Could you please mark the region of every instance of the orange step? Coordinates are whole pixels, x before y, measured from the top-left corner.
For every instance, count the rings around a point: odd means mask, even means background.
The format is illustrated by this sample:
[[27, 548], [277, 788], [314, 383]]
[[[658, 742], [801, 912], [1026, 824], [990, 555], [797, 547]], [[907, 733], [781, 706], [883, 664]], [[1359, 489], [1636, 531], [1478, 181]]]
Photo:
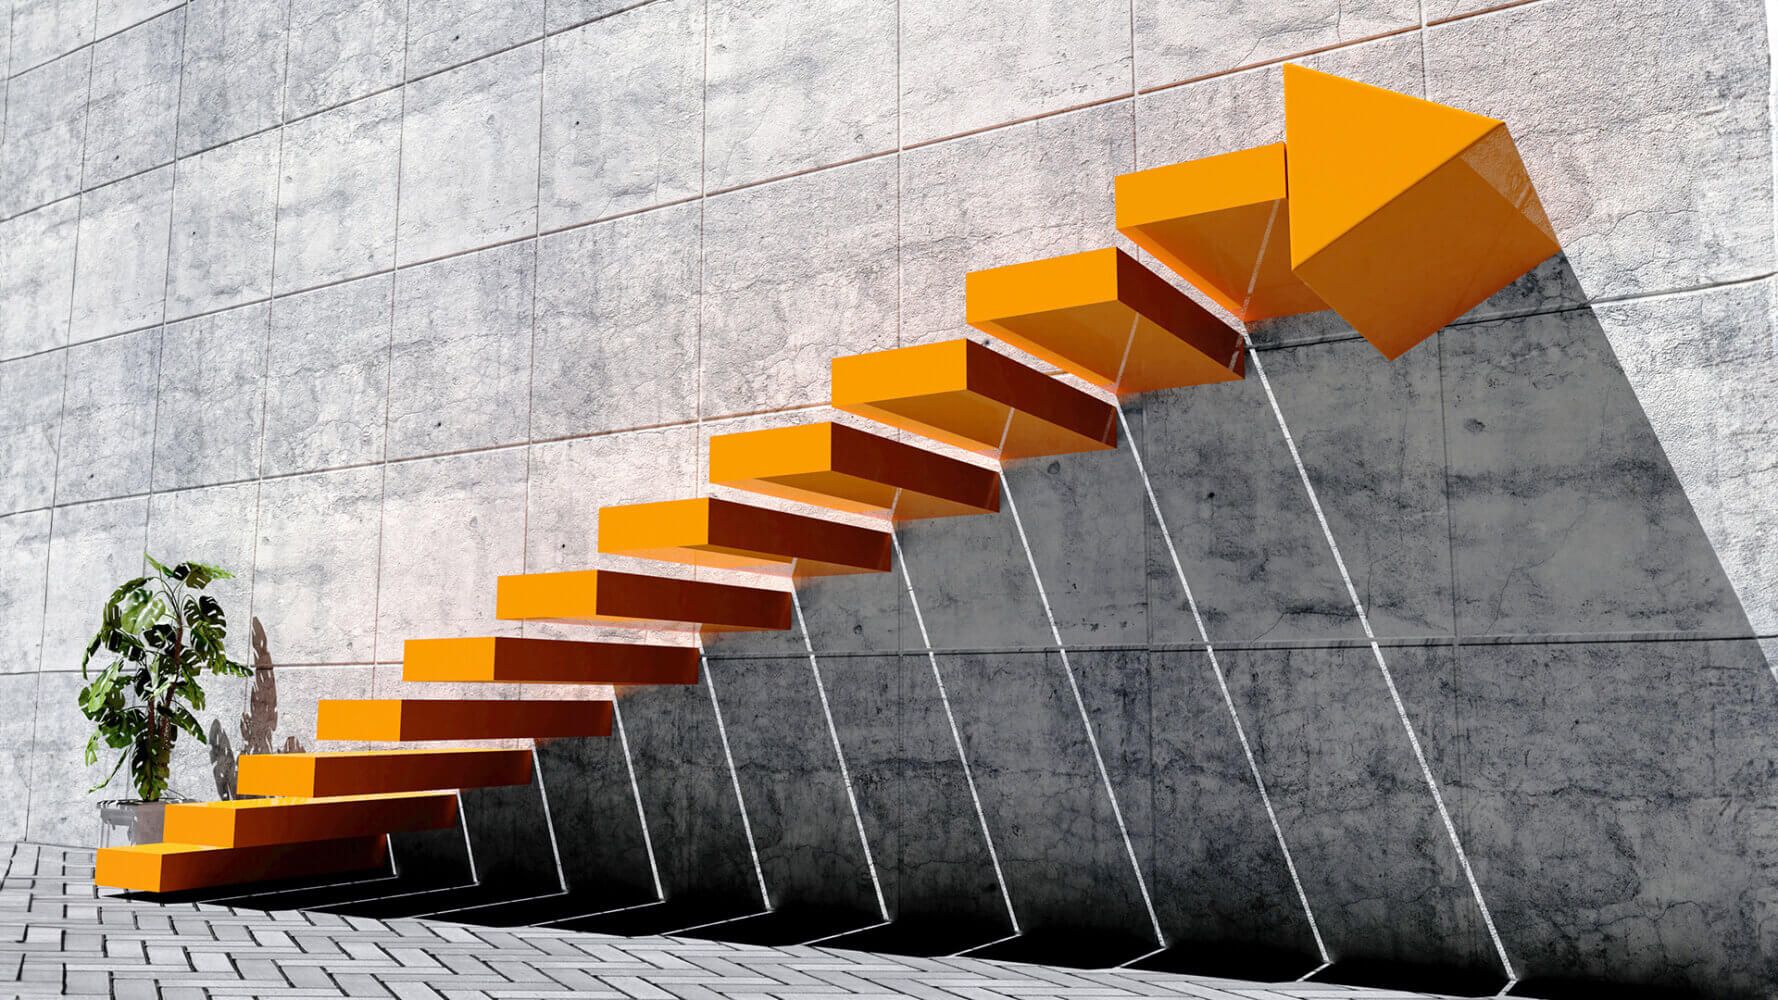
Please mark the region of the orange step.
[[1241, 379], [1244, 350], [1240, 334], [1118, 248], [1107, 248], [968, 273], [966, 281], [967, 321], [973, 326], [1099, 386], [1127, 394]]
[[601, 737], [610, 735], [613, 703], [606, 701], [423, 700], [347, 700], [325, 699], [318, 703], [317, 738], [321, 740], [358, 740], [378, 742], [495, 739]]
[[976, 452], [1006, 459], [1109, 449], [1116, 446], [1117, 429], [1116, 410], [1108, 403], [972, 341], [956, 340], [833, 359], [832, 400], [834, 407]]
[[994, 471], [881, 436], [830, 422], [713, 436], [710, 442], [710, 483], [850, 512], [893, 515], [895, 521], [997, 512], [999, 508], [999, 480]]
[[497, 617], [504, 620], [550, 620], [650, 627], [675, 623], [701, 626], [709, 630], [783, 630], [790, 626], [791, 601], [789, 592], [606, 570], [587, 570], [500, 576], [497, 591]]
[[456, 793], [428, 791], [387, 795], [351, 796], [327, 798], [254, 798], [215, 802], [170, 804], [165, 811], [165, 838], [167, 842], [220, 847], [252, 847], [369, 836], [392, 833], [453, 827], [457, 816]]
[[385, 869], [387, 856], [384, 836], [283, 845], [229, 848], [175, 843], [161, 843], [99, 849], [96, 859], [95, 883], [101, 886], [146, 892], [172, 892], [254, 882]]
[[1122, 175], [1115, 180], [1116, 222], [1118, 230], [1243, 322], [1327, 309], [1321, 298], [1293, 273], [1285, 144], [1273, 144]]
[[694, 684], [698, 681], [699, 653], [695, 647], [609, 642], [587, 642], [514, 637], [485, 637], [477, 638], [406, 640], [402, 675], [405, 681], [652, 685], [657, 684]]
[[887, 532], [715, 498], [699, 498], [601, 508], [599, 516], [599, 549], [605, 553], [732, 569], [773, 569], [794, 567], [798, 576], [888, 571], [891, 567], [891, 539]]
[[237, 791], [243, 795], [301, 796], [322, 797], [529, 784], [533, 759], [529, 750], [495, 749], [448, 749], [444, 750], [401, 750], [241, 755], [238, 759]]

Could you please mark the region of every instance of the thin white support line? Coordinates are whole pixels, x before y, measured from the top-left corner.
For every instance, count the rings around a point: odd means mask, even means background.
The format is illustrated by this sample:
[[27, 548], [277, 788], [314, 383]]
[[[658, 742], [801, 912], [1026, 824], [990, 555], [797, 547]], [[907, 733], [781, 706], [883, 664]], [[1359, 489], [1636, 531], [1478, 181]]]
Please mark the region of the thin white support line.
[[[833, 716], [816, 655], [812, 645], [794, 581], [790, 593], [794, 610], [830, 738], [840, 770], [840, 774], [859, 838], [870, 879], [881, 917], [886, 922], [891, 919], [857, 799], [853, 783]], [[794, 579], [795, 564], [793, 560], [791, 574]]]
[[1331, 966], [1331, 961], [1323, 960], [1322, 964], [1311, 970], [1294, 980], [1296, 982], [1308, 982], [1313, 977]]
[[534, 779], [538, 788], [543, 809], [546, 828], [548, 832], [555, 866], [558, 876], [559, 892], [567, 893], [567, 883], [561, 858], [548, 795], [540, 759], [534, 743], [532, 750], [534, 773]]
[[700, 659], [702, 686], [708, 690], [722, 750], [730, 774], [732, 787], [737, 801], [738, 810], [764, 908], [767, 913], [772, 908], [760, 858], [733, 757], [714, 682], [713, 674], [707, 657], [700, 649]]
[[946, 957], [953, 958], [964, 957], [976, 952], [1010, 941], [1022, 936], [1020, 932], [1015, 933], [998, 938], [952, 953]]
[[806, 947], [813, 946], [845, 936], [862, 933], [888, 926], [893, 922], [886, 918], [882, 922], [845, 930], [798, 943], [794, 947]]
[[463, 836], [470, 872], [472, 885], [480, 886], [480, 882], [473, 845], [469, 834], [466, 816], [461, 791], [457, 791], [455, 795], [459, 818], [459, 825]]
[[1158, 955], [1162, 954], [1169, 949], [1162, 947], [1146, 952], [1110, 967], [1114, 969], [1123, 969], [1131, 967], [1140, 962]]
[[1137, 882], [1137, 886], [1158, 945], [1165, 949], [1167, 941], [1156, 911], [1130, 834], [1086, 707], [1044, 586], [1038, 566], [1006, 475], [1003, 468], [1000, 474], [1002, 494], [1018, 534], [1074, 701], [1081, 718], [1086, 736], [1110, 806]]
[[1179, 580], [1224, 706], [1231, 720], [1246, 763], [1287, 868], [1289, 876], [1305, 915], [1319, 956], [1324, 966], [1331, 960], [1263, 778], [1248, 736], [1235, 704], [1196, 600], [1135, 439], [1121, 405], [1117, 412], [1124, 438], [1129, 447], [1166, 548]]
[[[1440, 789], [1356, 589], [1315, 489], [1255, 346], [1245, 327], [1239, 327], [1254, 371], [1260, 382], [1313, 511], [1388, 691], [1396, 713], [1479, 911], [1493, 947], [1508, 979], [1503, 992], [1517, 983], [1518, 978], [1492, 917]], [[1262, 261], [1279, 211], [1275, 202], [1261, 242], [1260, 257]]]
[[[895, 559], [899, 567], [927, 659], [932, 670], [940, 699], [997, 883], [1014, 937], [1022, 933], [998, 853], [989, 826], [956, 719], [923, 616], [893, 521], [890, 521], [891, 538]], [[900, 493], [898, 489], [895, 502], [899, 501]]]
[[613, 719], [636, 807], [641, 831], [650, 866], [652, 881], [657, 898], [664, 899], [665, 895], [659, 866], [643, 802], [622, 716], [620, 700], [613, 693]]
[[633, 904], [538, 922], [535, 926], [545, 927], [617, 913], [664, 905], [665, 900], [655, 900], [655, 901]]
[[767, 910], [700, 923], [663, 932], [658, 936], [670, 937], [712, 927], [733, 923], [766, 915], [772, 911]]

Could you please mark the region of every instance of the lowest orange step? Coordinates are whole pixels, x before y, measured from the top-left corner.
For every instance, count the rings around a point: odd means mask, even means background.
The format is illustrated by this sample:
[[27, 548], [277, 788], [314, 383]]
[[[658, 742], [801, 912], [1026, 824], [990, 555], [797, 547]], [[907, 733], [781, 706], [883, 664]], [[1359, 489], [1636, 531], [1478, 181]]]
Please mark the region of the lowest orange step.
[[134, 891], [162, 893], [312, 876], [387, 870], [386, 837], [379, 836], [284, 845], [230, 848], [174, 843], [161, 843], [99, 849], [94, 880], [97, 885]]
[[396, 750], [242, 755], [238, 760], [237, 791], [243, 795], [298, 796], [318, 797], [490, 787], [528, 784], [532, 776], [532, 756], [529, 750], [470, 748], [462, 749], [402, 749]]
[[321, 798], [251, 798], [212, 802], [169, 804], [165, 811], [165, 838], [168, 842], [224, 847], [254, 847], [453, 827], [457, 816], [457, 800], [454, 792], [411, 792], [394, 794]]
[[923, 448], [832, 422], [718, 435], [710, 439], [710, 483], [854, 513], [891, 515], [897, 521], [998, 512], [1000, 504], [998, 475], [992, 470]]
[[600, 508], [599, 545], [600, 552], [715, 567], [741, 569], [788, 569], [794, 565], [796, 576], [805, 576], [888, 571], [891, 567], [891, 539], [887, 532], [716, 498], [700, 498]]

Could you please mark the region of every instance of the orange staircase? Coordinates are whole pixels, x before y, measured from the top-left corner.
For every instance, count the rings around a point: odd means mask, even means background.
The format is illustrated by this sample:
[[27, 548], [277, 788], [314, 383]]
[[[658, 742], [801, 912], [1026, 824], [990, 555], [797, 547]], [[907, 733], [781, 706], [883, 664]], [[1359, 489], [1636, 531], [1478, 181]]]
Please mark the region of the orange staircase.
[[[830, 421], [716, 436], [709, 443], [710, 484], [881, 520], [881, 529], [708, 496], [601, 509], [601, 553], [763, 575], [791, 584], [812, 575], [889, 571], [897, 522], [998, 512], [1003, 487], [997, 468], [945, 454], [941, 444], [996, 461], [1116, 448], [1119, 410], [1108, 397], [1242, 379], [1244, 335], [1119, 248], [1105, 248], [969, 273], [966, 320], [978, 330], [1061, 370], [1060, 378], [975, 341], [962, 339], [834, 358], [830, 405], [881, 427], [881, 434]], [[1125, 175], [1116, 180], [1117, 229], [1242, 322], [1334, 306], [1391, 359], [1558, 248], [1501, 122], [1286, 65], [1286, 142]], [[450, 826], [459, 789], [528, 783], [533, 776], [529, 749], [401, 749], [241, 757], [238, 792], [271, 797], [169, 807], [166, 843], [101, 850], [96, 881], [103, 885], [157, 892], [375, 868], [385, 863], [387, 833]], [[709, 633], [790, 628], [793, 596], [787, 590], [607, 569], [501, 576], [496, 617]], [[637, 685], [698, 683], [699, 647], [501, 637], [408, 640], [402, 678], [415, 682]], [[613, 725], [612, 701], [390, 699], [320, 702], [317, 738], [381, 743], [604, 737]], [[1425, 294], [1401, 294], [1400, 273], [1426, 286]], [[1362, 109], [1362, 122], [1340, 121], [1343, 106]]]

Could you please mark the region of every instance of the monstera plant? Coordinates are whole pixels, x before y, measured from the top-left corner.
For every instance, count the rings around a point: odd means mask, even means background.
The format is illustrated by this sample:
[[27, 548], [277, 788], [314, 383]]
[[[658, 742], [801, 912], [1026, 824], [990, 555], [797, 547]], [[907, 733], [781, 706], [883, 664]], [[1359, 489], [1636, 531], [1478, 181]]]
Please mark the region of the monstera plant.
[[[181, 730], [203, 744], [206, 736], [193, 713], [204, 708], [206, 697], [199, 678], [207, 672], [227, 676], [247, 676], [250, 668], [228, 658], [224, 648], [227, 627], [223, 609], [213, 596], [201, 592], [213, 581], [232, 577], [220, 567], [185, 561], [171, 567], [145, 556], [154, 573], [125, 582], [115, 590], [103, 608], [101, 626], [86, 648], [81, 672], [92, 681], [78, 693], [81, 711], [96, 726], [84, 752], [89, 767], [98, 760], [100, 742], [122, 753], [97, 791], [129, 763], [130, 782], [143, 803], [158, 803], [167, 790], [171, 753]], [[111, 659], [94, 677], [87, 672], [95, 659]]]

